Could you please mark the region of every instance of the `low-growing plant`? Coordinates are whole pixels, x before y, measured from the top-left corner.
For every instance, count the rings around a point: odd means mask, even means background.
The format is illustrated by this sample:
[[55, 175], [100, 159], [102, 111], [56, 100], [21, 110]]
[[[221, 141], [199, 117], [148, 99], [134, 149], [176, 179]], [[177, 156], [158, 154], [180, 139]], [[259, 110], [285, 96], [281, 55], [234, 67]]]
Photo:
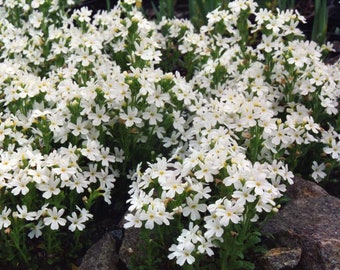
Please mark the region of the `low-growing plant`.
[[117, 210], [115, 219], [120, 219], [128, 204], [125, 227], [138, 227], [147, 247], [145, 256], [135, 259], [131, 269], [150, 269], [165, 266], [169, 269], [205, 269], [209, 267], [224, 269], [253, 269], [251, 252], [259, 242], [259, 228], [261, 221], [277, 210], [287, 185], [293, 182], [293, 173], [322, 182], [332, 179], [332, 170], [339, 168], [340, 122], [338, 114], [339, 86], [339, 63], [327, 65], [322, 62], [323, 55], [331, 48], [303, 40], [303, 34], [295, 27], [304, 18], [292, 11], [273, 11], [258, 8], [254, 1], [232, 1], [223, 9], [215, 9], [207, 15], [207, 23], [198, 30], [187, 20], [163, 17], [160, 22], [147, 20], [139, 9], [140, 1], [126, 0], [109, 10], [94, 14], [85, 7], [70, 11], [75, 2], [70, 0], [48, 1], [27, 0], [23, 1], [0, 1], [0, 92], [1, 96], [0, 135], [0, 219], [1, 265], [7, 269], [69, 268], [84, 252], [96, 233], [99, 215], [108, 203]]
[[[96, 228], [95, 224], [89, 223], [89, 231], [85, 232], [85, 225], [93, 216], [91, 212], [102, 207], [102, 200], [108, 204], [117, 204], [123, 212], [129, 183], [126, 178], [130, 170], [143, 160], [154, 160], [155, 156], [167, 152], [166, 144], [172, 145], [173, 121], [181, 118], [179, 109], [171, 105], [176, 96], [172, 74], [165, 74], [154, 66], [160, 59], [157, 51], [153, 51], [158, 45], [159, 36], [153, 23], [147, 21], [127, 4], [115, 8], [109, 12], [93, 15], [86, 7], [69, 14], [58, 8], [64, 3], [30, 1], [26, 3], [17, 2], [14, 8], [10, 2], [3, 3], [2, 12], [5, 16], [1, 24], [1, 65], [2, 69], [1, 78], [1, 182], [0, 211], [1, 243], [5, 250], [0, 255], [3, 264], [9, 264], [16, 268], [45, 268], [51, 265], [66, 264], [75, 259], [89, 244], [86, 239]], [[149, 26], [143, 30], [138, 26], [139, 22]], [[14, 11], [19, 17], [12, 17]], [[124, 46], [119, 49], [119, 42]], [[149, 52], [144, 46], [150, 47]]]
[[[186, 63], [179, 69], [184, 71], [191, 91], [196, 98], [186, 104], [190, 122], [186, 133], [191, 134], [190, 141], [184, 136], [182, 144], [172, 156], [160, 158], [145, 169], [136, 171], [131, 187], [130, 212], [126, 217], [125, 228], [134, 227], [141, 228], [147, 242], [152, 258], [164, 258], [160, 260], [151, 260], [148, 253], [133, 264], [132, 269], [138, 265], [147, 265], [146, 269], [159, 268], [168, 256], [184, 269], [209, 269], [212, 265], [220, 269], [254, 269], [250, 256], [259, 240], [259, 225], [268, 213], [276, 212], [279, 206], [277, 202], [293, 179], [293, 171], [320, 182], [339, 161], [331, 152], [330, 144], [338, 145], [338, 138], [332, 143], [325, 138], [335, 131], [329, 124], [338, 118], [339, 78], [334, 68], [322, 63], [322, 57], [327, 47], [321, 48], [316, 43], [303, 41], [303, 33], [295, 27], [303, 18], [292, 10], [282, 11], [258, 10], [254, 1], [233, 1], [224, 9], [217, 9], [208, 14], [208, 23], [200, 28], [200, 32], [193, 32], [186, 22], [176, 20], [166, 20], [161, 23], [161, 31], [165, 35], [170, 48], [176, 48], [175, 63]], [[320, 82], [314, 82], [319, 76], [323, 78]], [[173, 264], [167, 269], [177, 269]], [[305, 158], [312, 155], [314, 159]]]

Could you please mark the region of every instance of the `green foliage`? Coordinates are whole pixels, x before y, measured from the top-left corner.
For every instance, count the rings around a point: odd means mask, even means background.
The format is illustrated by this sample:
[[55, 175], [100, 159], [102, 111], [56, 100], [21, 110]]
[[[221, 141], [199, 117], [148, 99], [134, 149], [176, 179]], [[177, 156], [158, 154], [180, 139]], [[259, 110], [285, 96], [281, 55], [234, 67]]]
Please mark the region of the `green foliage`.
[[312, 37], [312, 39], [320, 45], [325, 44], [327, 39], [327, 31], [328, 17], [327, 4], [327, 0], [314, 0], [314, 6], [315, 14], [313, 22]]
[[290, 9], [294, 9], [295, 7], [296, 1], [294, 0], [278, 0], [278, 7], [282, 10]]
[[176, 0], [161, 0], [163, 1], [159, 1], [159, 4], [158, 9], [155, 5], [154, 2], [151, 2], [157, 19], [159, 21], [164, 17], [169, 18], [173, 18], [175, 15], [175, 10]]
[[198, 28], [207, 23], [207, 14], [213, 10], [220, 7], [224, 9], [229, 1], [225, 0], [210, 0], [212, 1], [206, 0], [189, 0], [189, 13], [190, 19], [194, 25], [197, 30]]

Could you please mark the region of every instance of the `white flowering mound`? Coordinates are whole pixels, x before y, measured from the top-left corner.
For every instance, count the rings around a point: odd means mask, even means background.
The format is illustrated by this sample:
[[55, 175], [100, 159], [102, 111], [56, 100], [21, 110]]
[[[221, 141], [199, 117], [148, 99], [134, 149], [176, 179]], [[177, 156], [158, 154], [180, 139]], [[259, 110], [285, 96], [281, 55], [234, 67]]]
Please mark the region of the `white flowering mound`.
[[[263, 9], [257, 10], [254, 1], [232, 1], [227, 10], [215, 10], [208, 15], [208, 23], [197, 32], [188, 20], [164, 19], [159, 23], [148, 21], [132, 3], [119, 3], [112, 11], [93, 14], [86, 8], [67, 13], [63, 10], [74, 3], [70, 0], [33, 0], [9, 1], [0, 1], [0, 107], [0, 222], [2, 251], [0, 258], [14, 263], [29, 264], [34, 260], [28, 255], [43, 247], [48, 254], [62, 252], [62, 243], [58, 237], [73, 232], [86, 231], [85, 223], [92, 218], [91, 207], [100, 196], [109, 204], [121, 198], [111, 196], [115, 185], [123, 189], [131, 184], [126, 227], [141, 227], [152, 230], [172, 224], [172, 238], [178, 240], [170, 246], [169, 257], [179, 265], [194, 264], [199, 268], [199, 258], [227, 250], [225, 243], [240, 242], [247, 249], [246, 241], [252, 226], [265, 214], [277, 209], [276, 200], [281, 197], [288, 183], [292, 183], [293, 172], [309, 174], [317, 181], [324, 179], [338, 166], [340, 155], [338, 104], [340, 89], [339, 63], [331, 66], [323, 63], [322, 56], [327, 47], [321, 48], [312, 42], [303, 41], [301, 33], [296, 27], [301, 17], [291, 11], [274, 13]], [[35, 246], [29, 239], [39, 238]], [[136, 171], [127, 182], [130, 170]], [[220, 257], [223, 269], [224, 257]]]

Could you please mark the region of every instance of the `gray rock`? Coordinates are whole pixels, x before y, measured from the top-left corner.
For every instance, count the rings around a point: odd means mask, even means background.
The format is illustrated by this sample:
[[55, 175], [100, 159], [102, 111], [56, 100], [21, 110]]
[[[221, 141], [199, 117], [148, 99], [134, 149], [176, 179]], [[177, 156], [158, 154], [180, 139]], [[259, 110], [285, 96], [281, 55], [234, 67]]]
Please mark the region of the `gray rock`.
[[310, 181], [305, 180], [299, 177], [294, 177], [294, 184], [290, 186], [287, 187], [287, 191], [286, 196], [287, 194], [288, 198], [296, 200], [297, 199], [311, 198], [315, 198], [323, 196], [327, 196], [328, 194], [322, 187], [315, 183]]
[[259, 259], [259, 263], [261, 264], [263, 270], [273, 270], [292, 269], [297, 266], [300, 260], [302, 251], [301, 248], [273, 248], [268, 251]]
[[275, 247], [301, 248], [302, 252], [300, 262], [296, 269], [303, 270], [340, 270], [340, 237], [339, 233], [340, 227], [340, 199], [326, 194], [312, 183], [298, 178], [297, 184], [292, 187], [295, 191], [290, 190], [291, 197], [296, 198], [289, 202], [271, 219], [264, 225], [262, 232], [274, 236]]
[[131, 260], [133, 256], [139, 257], [140, 256], [144, 256], [144, 254], [143, 250], [140, 250], [141, 243], [139, 242], [141, 241], [140, 236], [140, 229], [138, 228], [127, 228], [125, 232], [121, 247], [120, 248], [119, 253], [119, 257], [123, 263], [127, 266], [131, 264]]
[[107, 232], [103, 237], [88, 250], [85, 255], [83, 259], [81, 264], [78, 269], [81, 270], [118, 270], [117, 265], [119, 259], [116, 248], [116, 242], [114, 238]]

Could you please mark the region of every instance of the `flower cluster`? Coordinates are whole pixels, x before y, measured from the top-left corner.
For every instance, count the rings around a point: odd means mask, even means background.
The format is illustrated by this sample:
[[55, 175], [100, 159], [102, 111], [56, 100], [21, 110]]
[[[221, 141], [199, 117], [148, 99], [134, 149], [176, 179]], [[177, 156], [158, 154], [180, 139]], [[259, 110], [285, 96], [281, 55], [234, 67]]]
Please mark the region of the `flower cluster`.
[[[226, 250], [236, 241], [246, 250], [248, 234], [242, 228], [250, 229], [254, 222], [260, 221], [264, 214], [277, 211], [277, 199], [283, 195], [287, 185], [293, 182], [293, 172], [311, 176], [317, 182], [329, 176], [330, 168], [336, 166], [338, 160], [339, 146], [338, 103], [340, 93], [339, 63], [333, 66], [322, 63], [323, 52], [332, 49], [328, 45], [321, 49], [314, 42], [303, 41], [303, 34], [296, 26], [303, 19], [297, 12], [258, 10], [255, 1], [232, 1], [226, 10], [217, 9], [208, 15], [208, 23], [196, 33], [187, 21], [165, 19], [159, 24], [168, 44], [163, 51], [173, 53], [173, 47], [177, 47], [177, 57], [185, 62], [184, 66], [187, 84], [192, 89], [185, 94], [193, 98], [183, 102], [190, 115], [191, 123], [186, 130], [190, 137], [181, 137], [183, 146], [177, 147], [172, 156], [160, 158], [154, 163], [150, 163], [144, 171], [138, 169], [134, 176], [130, 191], [130, 213], [126, 215], [126, 227], [141, 227], [152, 230], [156, 226], [175, 226], [181, 233], [171, 239], [178, 244], [171, 244], [169, 258], [176, 259], [177, 264], [200, 265], [199, 258], [214, 254], [220, 259], [221, 269], [235, 269], [238, 253], [233, 258]], [[315, 160], [306, 161], [306, 156], [311, 154]], [[228, 268], [223, 268], [224, 260], [229, 262]], [[238, 236], [230, 238], [234, 231]], [[221, 250], [220, 254], [215, 254], [216, 250]]]
[[[93, 14], [87, 7], [72, 10], [73, 0], [22, 0], [18, 1], [1, 1], [0, 15], [0, 217], [1, 243], [9, 247], [3, 258], [14, 259], [7, 253], [18, 249], [22, 262], [30, 264], [28, 253], [37, 251], [23, 235], [45, 241], [46, 252], [53, 254], [59, 234], [86, 232], [86, 223], [95, 216], [91, 208], [100, 196], [108, 204], [123, 200], [128, 192], [130, 206], [125, 227], [140, 227], [153, 231], [158, 227], [176, 224], [169, 247], [170, 255], [179, 265], [199, 263], [197, 254], [211, 256], [235, 239], [242, 244], [252, 231], [251, 227], [267, 213], [277, 210], [277, 200], [284, 192], [287, 184], [292, 183], [293, 172], [309, 175], [317, 182], [327, 178], [340, 159], [340, 127], [338, 116], [340, 89], [339, 63], [331, 66], [322, 62], [323, 53], [331, 48], [320, 48], [315, 43], [305, 41], [296, 26], [303, 18], [296, 12], [259, 10], [253, 1], [232, 1], [225, 10], [218, 9], [208, 14], [208, 23], [197, 32], [188, 20], [164, 19], [157, 23], [146, 19], [133, 1], [122, 1], [111, 10]], [[313, 159], [305, 161], [304, 156], [313, 153]], [[121, 188], [114, 195], [115, 187]], [[235, 231], [239, 237], [231, 237]]]
[[[32, 238], [45, 239], [64, 231], [84, 231], [86, 222], [94, 216], [89, 211], [99, 196], [107, 203], [112, 204], [112, 191], [117, 183], [122, 190], [117, 192], [116, 200], [123, 200], [129, 184], [126, 179], [130, 169], [143, 160], [152, 160], [156, 155], [168, 152], [168, 148], [178, 143], [176, 138], [182, 136], [186, 116], [181, 112], [180, 86], [184, 80], [179, 76], [164, 72], [155, 66], [159, 58], [159, 35], [154, 24], [144, 19], [141, 13], [135, 9], [129, 12], [121, 5], [111, 11], [93, 15], [87, 8], [76, 10], [69, 16], [62, 12], [61, 6], [74, 2], [52, 1], [18, 1], [14, 3], [7, 1], [1, 9], [2, 17], [0, 25], [1, 46], [0, 51], [1, 65], [0, 84], [1, 89], [0, 156], [0, 206], [0, 228], [11, 229], [9, 236], [15, 242], [15, 230]], [[49, 246], [47, 252], [55, 252], [53, 246]], [[22, 255], [24, 261], [29, 256]], [[12, 16], [15, 10], [17, 17]], [[31, 246], [24, 243], [20, 246]]]

